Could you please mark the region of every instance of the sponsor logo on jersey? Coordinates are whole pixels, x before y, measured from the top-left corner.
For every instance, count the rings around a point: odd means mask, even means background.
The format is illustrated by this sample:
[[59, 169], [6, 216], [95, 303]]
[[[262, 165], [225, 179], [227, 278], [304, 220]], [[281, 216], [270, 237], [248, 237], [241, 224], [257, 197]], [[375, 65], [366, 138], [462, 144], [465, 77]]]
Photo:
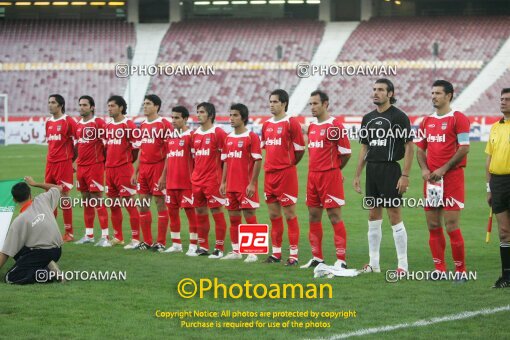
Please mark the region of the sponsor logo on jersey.
[[108, 145], [120, 145], [122, 144], [122, 140], [120, 139], [109, 139], [107, 142]]
[[308, 148], [324, 148], [324, 141], [310, 141], [308, 145]]
[[197, 151], [196, 149], [195, 155], [198, 156], [209, 156], [210, 154], [210, 149], [198, 149]]
[[265, 142], [265, 145], [272, 146], [282, 145], [282, 139], [280, 138], [275, 138], [271, 139], [267, 139]]
[[227, 158], [242, 158], [242, 151], [230, 151], [227, 156]]
[[167, 153], [167, 157], [169, 158], [174, 157], [184, 157], [184, 150], [174, 150], [176, 151], [171, 151]]
[[62, 136], [60, 135], [54, 135], [50, 134], [48, 137], [47, 141], [60, 141], [62, 140]]
[[374, 123], [377, 125], [382, 125], [383, 124], [382, 121], [378, 121]]

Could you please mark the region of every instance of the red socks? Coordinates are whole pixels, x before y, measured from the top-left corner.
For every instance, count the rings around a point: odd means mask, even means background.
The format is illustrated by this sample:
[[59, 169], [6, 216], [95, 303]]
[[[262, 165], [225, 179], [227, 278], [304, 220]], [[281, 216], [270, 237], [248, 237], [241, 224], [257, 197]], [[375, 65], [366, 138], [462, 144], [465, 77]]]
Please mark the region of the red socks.
[[112, 224], [114, 232], [114, 237], [120, 240], [123, 240], [122, 227], [122, 219], [123, 221], [122, 211], [120, 207], [117, 206], [113, 206], [110, 208], [111, 212], [111, 216]]
[[437, 270], [444, 272], [446, 271], [445, 252], [446, 242], [442, 227], [429, 230], [429, 244], [436, 271]]
[[63, 213], [63, 217], [64, 223], [65, 232], [72, 234], [73, 234], [73, 228], [72, 223], [73, 217], [72, 208], [70, 207], [68, 208], [62, 209]]
[[178, 208], [168, 208], [168, 212], [170, 219], [170, 227], [171, 237], [172, 243], [176, 243], [180, 244], [181, 243], [180, 234], [181, 223], [180, 219], [179, 210]]
[[[233, 246], [233, 250], [236, 251], [235, 246], [236, 245], [238, 245], [239, 241], [239, 226], [242, 222], [242, 217], [240, 216], [230, 216], [230, 234], [231, 242]], [[237, 248], [237, 252], [238, 250], [240, 248]]]
[[346, 261], [346, 241], [347, 239], [345, 226], [343, 221], [341, 221], [334, 225], [333, 224], [334, 234], [334, 240], [336, 251], [336, 255], [338, 260]]
[[466, 272], [465, 263], [464, 242], [462, 234], [460, 228], [448, 233], [450, 238], [450, 242], [452, 251], [452, 255], [455, 264], [456, 272]]
[[300, 233], [298, 221], [297, 217], [292, 218], [294, 219], [287, 220], [288, 228], [288, 234], [290, 249], [290, 256], [288, 257], [296, 259], [298, 258], [298, 251], [299, 235]]
[[158, 212], [158, 230], [157, 243], [159, 243], [163, 245], [166, 245], [166, 235], [168, 227], [169, 221], [169, 216], [167, 210], [162, 211]]
[[210, 228], [209, 218], [208, 214], [202, 215], [197, 214], [197, 220], [198, 224], [197, 228], [198, 236], [198, 243], [200, 247], [206, 250], [209, 250], [209, 241], [208, 236]]
[[96, 208], [99, 221], [100, 227], [102, 230], [108, 229], [108, 214], [107, 209], [103, 206], [99, 206]]
[[150, 210], [149, 211], [142, 213], [139, 214], [140, 225], [143, 236], [144, 242], [148, 244], [150, 246], [153, 242], [151, 226], [152, 222], [152, 214]]
[[86, 205], [85, 205], [83, 209], [84, 213], [84, 220], [86, 231], [86, 236], [90, 238], [93, 238], [93, 233], [91, 234], [87, 231], [93, 231], [94, 225], [95, 213], [95, 209]]
[[316, 258], [323, 260], [322, 243], [323, 234], [322, 223], [320, 222], [310, 222], [309, 239], [312, 251], [312, 255]]
[[271, 219], [271, 226], [272, 250], [273, 254], [271, 255], [279, 259], [281, 258], [281, 250], [283, 234], [283, 217], [279, 217], [274, 219]]
[[216, 239], [215, 248], [223, 252], [224, 250], [224, 242], [226, 234], [226, 227], [227, 227], [225, 218], [223, 212], [218, 212], [220, 213], [213, 214], [213, 216], [215, 223], [215, 227]]
[[189, 224], [190, 242], [190, 244], [196, 245], [197, 243], [197, 216], [195, 211], [194, 208], [185, 208], [185, 212], [187, 216]]

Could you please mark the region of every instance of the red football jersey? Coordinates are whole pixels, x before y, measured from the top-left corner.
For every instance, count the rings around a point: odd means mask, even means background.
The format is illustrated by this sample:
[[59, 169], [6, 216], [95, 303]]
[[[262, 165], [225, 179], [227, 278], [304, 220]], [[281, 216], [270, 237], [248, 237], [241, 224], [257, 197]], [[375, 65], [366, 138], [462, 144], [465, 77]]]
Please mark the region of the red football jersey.
[[[309, 171], [326, 171], [331, 169], [340, 168], [341, 162], [340, 155], [351, 154], [350, 143], [343, 125], [338, 120], [331, 116], [329, 119], [321, 123], [315, 122], [310, 123], [308, 130]], [[331, 130], [338, 130], [339, 134], [335, 134], [335, 139], [329, 137], [332, 135]]]
[[77, 146], [78, 154], [77, 163], [79, 166], [90, 165], [104, 162], [105, 159], [104, 154], [104, 141], [101, 135], [101, 131], [104, 131], [106, 124], [103, 119], [94, 116], [92, 119], [86, 122], [80, 120], [77, 124], [75, 136], [75, 142]]
[[195, 162], [192, 177], [192, 181], [193, 185], [206, 186], [220, 185], [222, 176], [221, 155], [227, 133], [221, 128], [217, 126], [213, 126], [212, 128], [206, 131], [202, 131], [200, 127], [195, 131], [192, 138], [193, 142], [192, 150]]
[[259, 137], [253, 132], [247, 131], [244, 133], [236, 135], [234, 130], [227, 137], [225, 141], [225, 147], [223, 148], [221, 157], [227, 165], [227, 175], [226, 179], [227, 189], [226, 187], [227, 192], [238, 192], [244, 194], [249, 183], [252, 177], [255, 161], [262, 159], [261, 150]]
[[74, 144], [73, 140], [75, 135], [76, 127], [76, 120], [65, 114], [56, 120], [52, 117], [47, 120], [45, 125], [46, 139], [48, 145], [47, 162], [59, 162], [72, 159], [74, 154]]
[[166, 143], [165, 143], [168, 132], [174, 130], [169, 121], [160, 117], [151, 122], [143, 121], [140, 127], [141, 132], [140, 149], [140, 163], [158, 163], [164, 160], [166, 155]]
[[123, 120], [117, 123], [113, 121], [108, 124], [107, 123], [105, 136], [106, 138], [106, 148], [107, 152], [106, 159], [106, 167], [117, 167], [129, 163], [133, 163], [132, 150], [139, 148], [139, 140], [135, 137], [139, 137], [139, 132], [132, 132], [137, 129], [137, 128], [134, 122], [126, 118], [123, 119]]
[[294, 152], [304, 150], [305, 144], [300, 124], [294, 117], [286, 116], [282, 119], [276, 122], [273, 117], [264, 123], [262, 129], [262, 146], [266, 151], [266, 157], [264, 166], [265, 172], [270, 172], [284, 169], [289, 167], [295, 165], [296, 161]]
[[166, 140], [167, 156], [167, 166], [166, 189], [172, 190], [179, 189], [191, 189], [191, 179], [193, 171], [193, 165], [192, 144], [193, 132], [189, 129], [181, 134], [181, 138], [170, 138]]
[[[427, 157], [427, 166], [431, 172], [441, 167], [449, 161], [457, 151], [460, 145], [469, 145], [469, 140], [470, 124], [469, 120], [465, 115], [458, 111], [452, 111], [444, 115], [440, 116], [435, 113], [429, 116], [424, 118], [420, 125], [417, 139], [415, 142], [417, 146], [426, 151]], [[454, 168], [465, 167], [467, 162], [467, 157], [466, 157]]]

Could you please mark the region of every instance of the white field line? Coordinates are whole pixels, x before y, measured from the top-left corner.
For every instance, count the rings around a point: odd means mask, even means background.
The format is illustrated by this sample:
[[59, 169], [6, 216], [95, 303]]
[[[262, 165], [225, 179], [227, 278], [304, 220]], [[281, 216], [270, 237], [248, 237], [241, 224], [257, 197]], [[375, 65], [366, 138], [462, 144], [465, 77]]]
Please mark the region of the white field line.
[[437, 317], [419, 320], [415, 322], [392, 325], [370, 328], [361, 329], [353, 332], [335, 335], [326, 339], [332, 340], [350, 338], [348, 337], [362, 336], [397, 330], [401, 329], [418, 327], [429, 326], [437, 323], [461, 320], [471, 318], [480, 315], [489, 315], [505, 311], [510, 311], [510, 305], [509, 305], [488, 309], [483, 309], [476, 311], [467, 311], [456, 314], [447, 315], [442, 317]]

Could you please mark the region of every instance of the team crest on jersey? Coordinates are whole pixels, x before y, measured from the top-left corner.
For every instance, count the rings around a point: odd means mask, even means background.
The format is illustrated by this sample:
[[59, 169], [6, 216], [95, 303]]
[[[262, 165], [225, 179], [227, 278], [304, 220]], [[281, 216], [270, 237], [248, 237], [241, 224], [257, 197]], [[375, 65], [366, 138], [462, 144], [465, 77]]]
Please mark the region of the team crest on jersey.
[[325, 131], [325, 129], [321, 129], [320, 134], [320, 136], [324, 136], [325, 134], [326, 129]]
[[179, 146], [182, 146], [180, 147], [184, 146], [185, 143], [184, 140], [180, 140], [179, 142]]
[[277, 132], [277, 134], [281, 134], [283, 130], [283, 127], [278, 127]]
[[239, 140], [238, 145], [239, 148], [243, 147], [244, 143], [244, 141], [240, 141]]
[[205, 144], [210, 144], [210, 140], [212, 140], [210, 138], [206, 138], [205, 140]]
[[62, 126], [58, 125], [60, 126], [57, 126], [57, 131], [61, 131]]
[[447, 128], [447, 122], [443, 122], [441, 128], [442, 130], [446, 130]]

